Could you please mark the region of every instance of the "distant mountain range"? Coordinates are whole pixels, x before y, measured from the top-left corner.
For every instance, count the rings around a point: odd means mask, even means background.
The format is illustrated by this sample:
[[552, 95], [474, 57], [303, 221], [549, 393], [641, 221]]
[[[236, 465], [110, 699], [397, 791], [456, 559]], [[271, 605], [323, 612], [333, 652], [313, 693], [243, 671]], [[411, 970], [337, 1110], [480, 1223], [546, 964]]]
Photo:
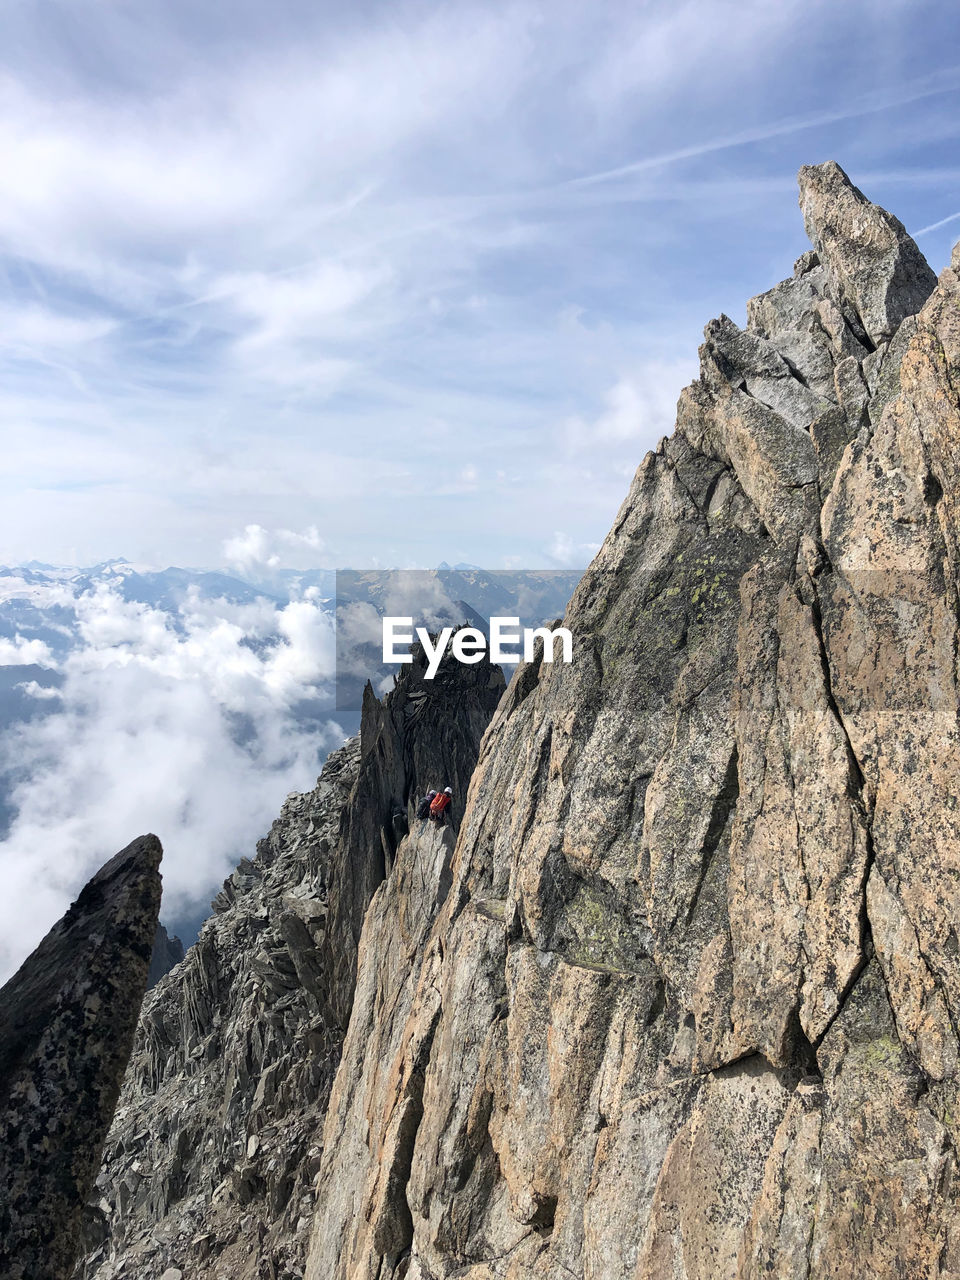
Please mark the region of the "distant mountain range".
[[[332, 593], [333, 574], [328, 571], [279, 575], [276, 584], [252, 583], [220, 572], [172, 567], [161, 570], [139, 569], [122, 558], [83, 568], [55, 566], [35, 561], [19, 566], [0, 566], [0, 725], [6, 727], [45, 715], [57, 709], [56, 697], [40, 695], [37, 687], [54, 691], [62, 685], [61, 663], [81, 641], [76, 606], [78, 598], [105, 589], [115, 592], [123, 601], [161, 610], [174, 631], [183, 631], [183, 608], [190, 600], [245, 605], [263, 598], [278, 606], [288, 603], [292, 595], [315, 585], [328, 595]], [[9, 818], [0, 787], [0, 831]], [[49, 655], [49, 664], [31, 660], [41, 645]], [[16, 661], [19, 651], [27, 661]]]
[[[486, 571], [465, 563], [424, 571], [280, 570], [258, 581], [210, 569], [146, 568], [120, 557], [87, 567], [64, 567], [38, 562], [0, 567], [0, 842], [15, 841], [0, 852], [0, 892], [4, 882], [3, 856], [22, 859], [27, 848], [43, 847], [59, 857], [78, 829], [75, 811], [57, 800], [71, 785], [83, 812], [84, 835], [71, 854], [76, 860], [116, 812], [118, 796], [138, 814], [158, 796], [153, 771], [164, 771], [163, 804], [151, 819], [179, 850], [195, 849], [204, 866], [226, 856], [236, 860], [262, 833], [275, 810], [274, 792], [308, 783], [330, 749], [359, 728], [361, 694], [368, 678], [382, 694], [398, 668], [382, 665], [379, 618], [386, 612], [415, 613], [424, 623], [469, 624], [485, 631], [491, 615], [518, 615], [526, 626], [560, 617], [581, 574], [574, 571]], [[189, 942], [208, 907], [204, 875], [193, 876], [190, 908], [173, 907], [179, 878], [168, 857], [168, 922]], [[201, 830], [212, 805], [237, 809], [233, 789], [248, 800], [227, 851], [206, 848]], [[350, 605], [360, 607], [366, 629], [344, 658], [338, 624], [335, 687], [332, 627]], [[192, 771], [177, 762], [189, 758], [203, 762]], [[223, 776], [219, 788], [211, 784], [211, 768]], [[136, 763], [123, 742], [138, 743]], [[229, 826], [224, 812], [217, 829]]]

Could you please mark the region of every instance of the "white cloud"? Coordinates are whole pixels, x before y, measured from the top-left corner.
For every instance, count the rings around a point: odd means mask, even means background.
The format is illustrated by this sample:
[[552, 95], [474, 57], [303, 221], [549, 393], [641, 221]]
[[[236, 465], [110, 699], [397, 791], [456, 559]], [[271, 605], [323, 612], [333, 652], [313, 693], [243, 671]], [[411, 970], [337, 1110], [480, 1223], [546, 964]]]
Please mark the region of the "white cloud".
[[14, 687], [22, 690], [29, 696], [41, 701], [55, 701], [61, 697], [60, 690], [52, 686], [44, 686], [33, 680], [19, 683]]
[[223, 545], [223, 554], [228, 565], [241, 572], [247, 572], [260, 568], [274, 568], [280, 564], [279, 555], [272, 549], [270, 535], [266, 529], [256, 523], [247, 525], [242, 533], [226, 540]]
[[75, 601], [77, 623], [85, 661], [109, 665], [124, 664], [135, 655], [142, 660], [157, 658], [168, 653], [175, 639], [169, 620], [163, 612], [135, 601], [125, 601], [112, 586], [100, 582], [92, 591], [81, 594]]
[[70, 314], [47, 307], [35, 305], [14, 306], [8, 304], [0, 306], [0, 347], [37, 348], [48, 351], [74, 347], [94, 341], [107, 335], [114, 326], [114, 321], [106, 317]]
[[[124, 600], [115, 589], [103, 585], [75, 598], [77, 644], [61, 663], [61, 686], [47, 716], [7, 728], [0, 741], [0, 759], [13, 784], [10, 799], [15, 816], [0, 853], [0, 980], [36, 943], [99, 864], [137, 835], [152, 829], [164, 842], [164, 918], [169, 921], [202, 908], [238, 859], [267, 830], [288, 790], [313, 786], [322, 755], [343, 736], [333, 721], [304, 726], [296, 710], [305, 698], [331, 699], [334, 652], [333, 622], [313, 592], [280, 608], [265, 600], [244, 607], [190, 597], [176, 618], [143, 604]], [[17, 658], [34, 661], [41, 654], [18, 641]], [[51, 694], [31, 685], [26, 691], [41, 699]]]
[[276, 646], [264, 666], [264, 680], [271, 691], [289, 705], [307, 688], [333, 673], [336, 661], [335, 640], [330, 614], [319, 607], [317, 589], [308, 589], [304, 599], [289, 602], [277, 615], [277, 631], [286, 643]]
[[316, 526], [312, 525], [300, 532], [283, 529], [278, 530], [276, 534], [278, 540], [292, 547], [304, 547], [321, 553], [326, 545], [320, 536]]
[[256, 328], [243, 339], [242, 352], [292, 337], [316, 338], [341, 333], [346, 316], [386, 281], [385, 272], [369, 269], [352, 269], [336, 262], [314, 264], [296, 273], [247, 273], [223, 278], [217, 286], [217, 299], [229, 299], [240, 314], [251, 319]]
[[[84, 81], [8, 75], [0, 82], [0, 235], [22, 252], [46, 261], [53, 255], [81, 270], [93, 269], [107, 251], [113, 259], [145, 241], [163, 249], [184, 240], [208, 252], [225, 235], [219, 249], [229, 249], [253, 227], [267, 235], [267, 245], [316, 243], [318, 229], [349, 215], [389, 171], [432, 136], [476, 119], [485, 104], [520, 82], [529, 18], [522, 5], [491, 13], [478, 5], [426, 14], [417, 21], [332, 27], [305, 14], [296, 34], [279, 22], [260, 39], [248, 32], [231, 54], [222, 49], [199, 61], [178, 58], [172, 29], [163, 29], [162, 10], [146, 16], [156, 24], [154, 59], [170, 58], [154, 91], [135, 96], [92, 92]], [[253, 272], [273, 302], [285, 296], [297, 307], [297, 295]], [[96, 40], [98, 20], [109, 28], [109, 14], [94, 16], [88, 38]], [[129, 279], [132, 291], [150, 279]], [[143, 58], [136, 44], [128, 53]]]
[[582, 568], [588, 565], [600, 547], [600, 543], [577, 542], [568, 534], [561, 531], [555, 531], [552, 541], [546, 553], [552, 564], [562, 568]]
[[621, 454], [627, 448], [635, 466], [645, 450], [652, 447], [660, 437], [672, 431], [676, 413], [676, 403], [681, 389], [696, 373], [695, 361], [689, 359], [677, 361], [648, 361], [641, 368], [620, 376], [604, 395], [602, 412], [590, 420], [575, 415], [565, 422], [564, 429], [567, 446], [574, 453], [591, 452], [599, 457], [608, 456], [610, 447]]
[[56, 664], [48, 644], [38, 639], [27, 639], [18, 634], [12, 640], [0, 636], [0, 666], [36, 665], [52, 669]]
[[229, 566], [242, 575], [268, 575], [282, 564], [295, 568], [323, 567], [326, 544], [320, 536], [316, 527], [312, 525], [301, 531], [297, 531], [281, 528], [270, 531], [257, 523], [245, 525], [243, 532], [225, 539], [222, 546], [224, 559]]
[[[366, 646], [380, 647], [382, 640], [382, 618], [376, 607], [370, 603], [362, 601], [338, 606], [337, 614], [338, 677], [352, 675], [365, 677], [368, 673], [368, 664], [360, 651]], [[384, 606], [384, 614], [389, 613], [391, 608]]]

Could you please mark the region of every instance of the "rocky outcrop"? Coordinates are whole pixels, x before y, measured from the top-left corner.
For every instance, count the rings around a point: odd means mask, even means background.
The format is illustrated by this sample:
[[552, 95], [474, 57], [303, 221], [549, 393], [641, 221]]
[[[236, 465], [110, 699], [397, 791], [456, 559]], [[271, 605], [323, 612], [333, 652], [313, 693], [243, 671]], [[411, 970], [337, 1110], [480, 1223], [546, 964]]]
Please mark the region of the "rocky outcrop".
[[[644, 460], [611, 532], [567, 610], [575, 662], [524, 664], [505, 692], [490, 667], [448, 667], [428, 686], [421, 654], [382, 705], [366, 696], [361, 740], [333, 754], [313, 794], [291, 797], [267, 841], [226, 881], [198, 943], [147, 999], [89, 1222], [102, 1234], [83, 1271], [84, 1280], [163, 1276], [336, 1280], [794, 1280], [960, 1280], [960, 1043], [960, 763], [957, 684], [960, 647], [960, 252], [937, 281], [899, 222], [867, 200], [832, 163], [800, 171], [801, 207], [812, 246], [787, 280], [749, 303], [745, 329], [723, 316], [707, 325], [697, 381], [681, 395], [675, 433]], [[412, 801], [425, 786], [450, 783], [457, 795], [452, 827], [412, 822]]]
[[162, 923], [158, 923], [148, 974], [147, 989], [152, 989], [161, 978], [183, 960], [185, 955], [183, 945], [179, 938], [169, 936]]
[[[453, 830], [422, 821], [401, 845], [395, 868], [375, 896], [365, 922], [359, 955], [359, 978], [354, 1009], [331, 1104], [331, 1122], [323, 1139], [337, 1155], [327, 1162], [327, 1173], [318, 1187], [318, 1238], [323, 1241], [323, 1257], [336, 1257], [347, 1275], [368, 1256], [384, 1257], [389, 1268], [410, 1248], [413, 1226], [406, 1194], [414, 1143], [423, 1114], [424, 1069], [429, 1061], [439, 1008], [437, 990], [430, 991], [430, 981], [439, 971], [437, 947], [427, 956], [428, 928], [450, 891]], [[367, 1125], [354, 1123], [361, 1112], [367, 1116]]]
[[63, 917], [0, 992], [0, 1258], [0, 1272], [6, 1280], [58, 1280], [70, 1276], [80, 1247], [79, 1231], [84, 1203], [92, 1187], [131, 1048], [149, 965], [161, 895], [159, 841], [150, 834], [135, 841], [101, 868]]
[[723, 316], [706, 327], [699, 379], [681, 395], [676, 432], [644, 460], [609, 536], [566, 613], [577, 647], [572, 666], [535, 662], [517, 672], [484, 740], [455, 849], [434, 832], [416, 832], [398, 847], [392, 875], [375, 893], [360, 940], [356, 1001], [325, 1123], [308, 1277], [315, 1280], [548, 1278], [683, 1280], [960, 1276], [958, 1040], [960, 1021], [960, 762], [957, 691], [960, 459], [960, 254], [937, 281], [899, 222], [869, 202], [833, 164], [800, 171], [801, 207], [814, 250], [800, 257], [792, 277], [750, 303], [745, 330]]
[[503, 676], [487, 662], [466, 669], [448, 659], [433, 682], [424, 682], [424, 655], [419, 651], [382, 704], [367, 691], [361, 735], [330, 755], [313, 792], [291, 795], [254, 859], [243, 859], [212, 903], [215, 910], [181, 964], [160, 981], [144, 1003], [135, 1045], [88, 1219], [89, 1254], [78, 1275], [93, 1280], [171, 1276], [288, 1280], [301, 1275], [315, 1203], [313, 1180], [320, 1163], [323, 1118], [353, 994], [356, 942], [370, 898], [389, 871], [420, 791], [441, 779], [458, 793], [457, 821], [483, 733], [503, 689]]
[[339, 848], [331, 870], [329, 927], [323, 941], [324, 966], [328, 976], [327, 1007], [330, 1018], [345, 1030], [350, 1013], [356, 972], [357, 949], [365, 913], [374, 892], [391, 868], [398, 846], [418, 799], [429, 787], [453, 789], [453, 799], [448, 820], [457, 831], [482, 737], [504, 690], [503, 673], [487, 661], [466, 667], [447, 655], [432, 680], [425, 680], [427, 661], [422, 646], [414, 645], [412, 662], [402, 668], [397, 692], [379, 702], [368, 683], [364, 694], [360, 735], [362, 747], [357, 790], [364, 803], [352, 805], [346, 813]]
[[874, 348], [890, 340], [904, 319], [919, 312], [936, 284], [936, 277], [899, 219], [870, 203], [850, 182], [837, 163], [829, 162], [819, 166], [806, 166], [800, 170], [800, 201], [805, 228], [826, 274], [828, 294], [840, 307], [849, 328]]
[[102, 1277], [158, 1277], [171, 1267], [189, 1275], [258, 1276], [260, 1251], [276, 1260], [279, 1275], [287, 1258], [294, 1257], [312, 1207], [310, 1177], [319, 1153], [320, 1125], [340, 1043], [321, 1015], [318, 952], [327, 913], [326, 885], [342, 813], [356, 779], [359, 749], [355, 740], [330, 756], [312, 793], [290, 795], [254, 859], [243, 860], [215, 898], [214, 911], [184, 960], [148, 994], [89, 1215], [90, 1253], [80, 1275]]

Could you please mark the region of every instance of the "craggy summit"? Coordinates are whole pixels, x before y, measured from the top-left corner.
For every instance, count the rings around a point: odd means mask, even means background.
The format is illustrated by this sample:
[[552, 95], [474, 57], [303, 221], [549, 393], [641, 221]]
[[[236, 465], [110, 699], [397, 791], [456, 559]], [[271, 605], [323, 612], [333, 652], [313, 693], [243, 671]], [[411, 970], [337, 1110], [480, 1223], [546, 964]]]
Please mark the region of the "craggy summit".
[[[644, 460], [611, 532], [564, 618], [590, 651], [573, 664], [520, 668], [485, 737], [453, 863], [454, 886], [405, 963], [386, 965], [371, 918], [362, 942], [357, 1004], [327, 1115], [309, 1278], [544, 1278], [730, 1280], [734, 1277], [960, 1276], [960, 1206], [957, 1202], [960, 815], [956, 667], [960, 570], [960, 281], [954, 268], [936, 279], [899, 221], [870, 203], [833, 163], [800, 171], [800, 203], [812, 245], [789, 279], [750, 303], [745, 330], [724, 316], [707, 326], [699, 379], [681, 395], [676, 432]], [[388, 1037], [383, 1018], [406, 999], [410, 1013]], [[381, 1056], [376, 1072], [363, 1065], [372, 1044]]]
[[[563, 619], [581, 646], [572, 663], [524, 663], [509, 685], [484, 736], [457, 831], [414, 822], [409, 835], [381, 848], [381, 812], [339, 826], [363, 885], [340, 930], [325, 929], [311, 999], [349, 1021], [331, 1091], [309, 1057], [330, 1047], [303, 1037], [292, 1055], [281, 1046], [304, 1023], [255, 979], [256, 1020], [230, 1031], [251, 1061], [269, 1038], [270, 1081], [236, 1084], [253, 1095], [247, 1126], [236, 1107], [215, 1170], [183, 1152], [164, 1188], [163, 1233], [153, 1230], [154, 1193], [122, 1191], [139, 1135], [151, 1129], [152, 1090], [129, 1075], [101, 1187], [105, 1235], [89, 1277], [141, 1276], [123, 1241], [147, 1240], [157, 1274], [324, 1280], [848, 1280], [960, 1278], [960, 1047], [960, 740], [957, 687], [960, 562], [960, 253], [937, 280], [899, 221], [866, 200], [834, 163], [801, 170], [800, 203], [811, 244], [790, 278], [749, 303], [745, 329], [723, 316], [707, 325], [697, 380], [681, 394], [675, 432], [643, 460], [616, 522]], [[149, 1066], [165, 1077], [165, 1107], [217, 1109], [200, 1055], [222, 1051], [213, 1030], [178, 1047], [177, 1002], [214, 1000], [189, 959], [157, 987], [166, 1039]], [[271, 1227], [272, 1165], [290, 1109], [300, 1107], [317, 1127], [285, 1145], [290, 1184]], [[235, 1216], [242, 1254], [204, 1227], [210, 1186]], [[283, 958], [281, 928], [269, 952], [293, 992], [310, 956]], [[418, 725], [419, 686], [376, 720]], [[346, 863], [330, 864], [331, 901], [350, 897]], [[283, 1238], [310, 1238], [305, 1265]], [[154, 1130], [153, 1160], [173, 1166]], [[303, 902], [290, 904], [319, 939]], [[381, 778], [395, 748], [382, 741]]]

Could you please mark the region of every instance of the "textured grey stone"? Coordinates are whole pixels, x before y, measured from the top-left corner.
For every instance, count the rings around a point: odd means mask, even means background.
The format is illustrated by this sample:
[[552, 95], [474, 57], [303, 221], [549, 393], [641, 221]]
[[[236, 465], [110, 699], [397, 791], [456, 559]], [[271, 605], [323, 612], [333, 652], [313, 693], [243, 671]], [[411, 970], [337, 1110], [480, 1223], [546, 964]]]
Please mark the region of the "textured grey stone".
[[825, 269], [836, 301], [860, 323], [874, 346], [890, 339], [905, 317], [918, 313], [936, 284], [936, 276], [898, 218], [868, 201], [835, 162], [801, 168], [799, 176], [801, 206], [805, 228]]
[[425, 680], [427, 661], [421, 646], [415, 645], [412, 662], [404, 667], [399, 686], [401, 696], [389, 696], [380, 703], [368, 683], [364, 695], [361, 729], [362, 756], [355, 793], [364, 800], [349, 808], [331, 871], [329, 919], [322, 950], [328, 979], [328, 1015], [344, 1029], [349, 1017], [355, 980], [357, 947], [366, 909], [378, 885], [389, 871], [397, 847], [389, 818], [399, 809], [414, 814], [417, 801], [429, 787], [451, 786], [453, 795], [449, 822], [458, 829], [481, 738], [504, 690], [503, 674], [486, 659], [469, 667], [457, 662], [448, 650], [433, 680]]
[[183, 960], [185, 952], [182, 943], [178, 937], [170, 937], [161, 922], [157, 927], [148, 976], [148, 989], [152, 989], [161, 978]]
[[103, 866], [63, 917], [0, 992], [0, 1272], [6, 1280], [59, 1280], [70, 1275], [79, 1247], [83, 1205], [92, 1188], [132, 1043], [156, 930], [161, 888], [158, 870], [162, 849], [154, 835], [139, 838]]
[[[707, 327], [699, 377], [680, 397], [676, 431], [644, 459], [602, 549], [568, 607], [575, 662], [523, 664], [496, 707], [454, 827], [397, 833], [391, 817], [447, 764], [458, 700], [438, 689], [434, 717], [417, 680], [381, 709], [368, 697], [357, 777], [327, 809], [307, 798], [289, 800], [278, 840], [229, 880], [217, 915], [186, 962], [150, 999], [99, 1187], [107, 1234], [86, 1275], [118, 1280], [177, 1266], [191, 1276], [325, 1280], [829, 1280], [956, 1280], [960, 1273], [960, 946], [960, 765], [956, 657], [960, 647], [960, 260], [933, 279], [902, 227], [828, 165], [801, 173], [805, 220], [817, 247], [799, 259], [791, 279], [751, 302], [744, 332], [722, 317]], [[331, 1053], [312, 1081], [299, 1074], [312, 1033]], [[466, 721], [481, 726], [490, 691], [479, 680]], [[299, 858], [312, 857], [328, 889], [302, 882]], [[321, 845], [292, 833], [308, 810]]]
[[[301, 1275], [315, 1201], [313, 1179], [319, 1167], [323, 1116], [343, 1039], [342, 1022], [352, 1000], [356, 942], [371, 896], [394, 872], [394, 812], [410, 810], [428, 785], [452, 785], [456, 796], [448, 840], [459, 822], [483, 732], [503, 689], [503, 675], [487, 661], [469, 668], [447, 659], [433, 682], [425, 682], [421, 650], [381, 704], [368, 692], [360, 735], [330, 756], [312, 793], [290, 793], [270, 833], [228, 878], [198, 939], [177, 969], [162, 979], [147, 999], [88, 1220], [89, 1249], [78, 1275], [102, 1280], [160, 1275], [165, 1267], [179, 1268], [193, 1280], [206, 1276], [243, 1280]], [[325, 945], [331, 929], [354, 954], [344, 958]]]

